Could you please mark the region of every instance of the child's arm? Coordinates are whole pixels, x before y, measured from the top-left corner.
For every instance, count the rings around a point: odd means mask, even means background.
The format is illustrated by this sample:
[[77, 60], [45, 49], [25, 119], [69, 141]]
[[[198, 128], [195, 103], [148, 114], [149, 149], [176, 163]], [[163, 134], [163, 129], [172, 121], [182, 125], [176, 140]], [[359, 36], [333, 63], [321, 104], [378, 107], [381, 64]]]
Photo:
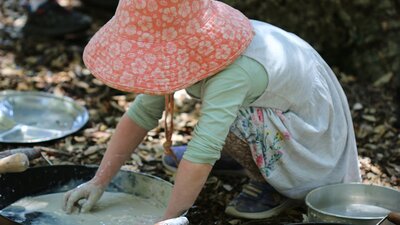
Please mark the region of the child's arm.
[[[95, 176], [89, 181], [66, 193], [64, 197], [64, 203], [63, 208], [67, 213], [71, 213], [77, 210], [83, 212], [90, 211], [94, 204], [99, 200], [105, 189], [113, 177], [119, 170], [122, 165], [129, 157], [132, 152], [144, 138], [148, 131], [138, 125], [125, 114], [121, 119], [117, 126], [115, 131], [109, 143], [105, 154]], [[82, 198], [86, 200], [79, 207], [79, 203]]]
[[156, 96], [141, 94], [136, 97], [135, 100], [120, 120], [112, 137], [108, 144], [107, 150], [103, 158], [99, 168], [93, 180], [95, 183], [102, 184], [108, 184], [121, 167], [140, 143], [142, 142], [148, 131], [152, 129], [158, 125], [158, 121], [161, 117], [165, 106], [165, 100], [164, 96]]
[[96, 184], [103, 185], [107, 185], [136, 148], [143, 140], [146, 134], [147, 134], [147, 130], [141, 127], [131, 119], [125, 114], [121, 119], [116, 128], [115, 132], [112, 137], [109, 143], [106, 151], [99, 168], [93, 180]]
[[172, 192], [168, 205], [167, 209], [164, 215], [163, 219], [168, 219], [178, 217], [180, 216], [187, 210], [192, 206], [203, 187], [212, 168], [211, 164], [205, 164], [193, 163], [187, 160], [182, 159], [179, 165], [174, 186]]

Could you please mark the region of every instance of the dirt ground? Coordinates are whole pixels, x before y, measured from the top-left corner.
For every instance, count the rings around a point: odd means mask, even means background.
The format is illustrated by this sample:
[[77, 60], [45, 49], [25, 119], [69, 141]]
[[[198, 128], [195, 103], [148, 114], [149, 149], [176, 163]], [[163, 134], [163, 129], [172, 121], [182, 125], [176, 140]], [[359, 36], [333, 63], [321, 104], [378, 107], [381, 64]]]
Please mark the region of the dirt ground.
[[[52, 150], [46, 157], [53, 165], [68, 164], [99, 164], [107, 143], [120, 117], [135, 98], [135, 94], [120, 92], [107, 87], [93, 77], [83, 64], [81, 57], [84, 45], [91, 36], [104, 22], [110, 16], [105, 12], [86, 11], [91, 15], [96, 15], [92, 28], [86, 33], [72, 38], [46, 39], [39, 37], [22, 37], [20, 30], [27, 16], [15, 1], [0, 2], [0, 90], [41, 91], [69, 97], [88, 109], [90, 116], [89, 122], [79, 131], [62, 139], [29, 145], [0, 144], [0, 151], [20, 147], [42, 146]], [[339, 68], [332, 65], [348, 97], [356, 132], [363, 183], [379, 185], [400, 189], [400, 139], [399, 129], [394, 126], [396, 120], [394, 98], [395, 89], [391, 86], [392, 76], [384, 76], [378, 82], [365, 82], [351, 74], [343, 74]], [[219, 224], [243, 224], [249, 220], [233, 218], [224, 214], [224, 207], [240, 190], [242, 184], [246, 182], [246, 177], [229, 177], [211, 176], [195, 204], [189, 211], [187, 215], [192, 224], [200, 225]], [[151, 131], [123, 168], [153, 174], [173, 183], [173, 176], [162, 167], [161, 161], [162, 149], [161, 144], [164, 139], [163, 129], [159, 127]], [[198, 119], [200, 103], [181, 95], [176, 95], [175, 128], [173, 139], [175, 145], [187, 144], [191, 137], [191, 132]], [[306, 214], [306, 206], [300, 205], [285, 212], [281, 215], [267, 220], [265, 224], [278, 224], [286, 222], [302, 222]], [[44, 159], [38, 159], [32, 162], [32, 166], [48, 165]]]

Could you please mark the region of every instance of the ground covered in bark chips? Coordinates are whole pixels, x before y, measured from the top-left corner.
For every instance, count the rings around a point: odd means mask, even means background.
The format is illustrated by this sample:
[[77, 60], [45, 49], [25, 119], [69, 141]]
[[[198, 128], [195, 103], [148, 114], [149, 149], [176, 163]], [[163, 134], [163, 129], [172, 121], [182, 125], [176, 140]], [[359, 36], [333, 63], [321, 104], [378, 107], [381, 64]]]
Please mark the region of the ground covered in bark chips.
[[[90, 11], [85, 11], [91, 15], [96, 15], [91, 29], [86, 33], [73, 37], [54, 39], [46, 39], [42, 37], [22, 37], [20, 30], [26, 17], [18, 1], [6, 1], [0, 3], [0, 90], [41, 91], [69, 97], [87, 108], [90, 114], [90, 120], [79, 132], [64, 138], [50, 142], [28, 145], [34, 147], [42, 146], [48, 150], [47, 158], [53, 165], [66, 164], [99, 164], [106, 148], [106, 144], [113, 132], [116, 124], [131, 102], [136, 94], [120, 92], [109, 88], [93, 77], [83, 64], [81, 56], [85, 43], [110, 15], [105, 12], [94, 14]], [[341, 69], [333, 66], [348, 97], [356, 132], [360, 163], [364, 183], [400, 188], [400, 139], [399, 129], [394, 126], [396, 122], [394, 99], [394, 89], [391, 84], [393, 78], [390, 74], [373, 83], [367, 83], [350, 74], [341, 73]], [[207, 183], [196, 202], [187, 215], [192, 224], [242, 224], [250, 220], [233, 218], [224, 214], [224, 207], [240, 190], [242, 184], [246, 182], [246, 178], [210, 176]], [[159, 127], [149, 132], [145, 140], [126, 163], [124, 169], [152, 174], [173, 182], [173, 176], [163, 169], [161, 162], [162, 146], [164, 139], [163, 128]], [[200, 103], [188, 98], [183, 94], [176, 94], [174, 145], [186, 144], [191, 138], [191, 133], [199, 115]], [[306, 206], [300, 205], [268, 220], [272, 225], [287, 222], [302, 222], [306, 213]], [[22, 145], [0, 144], [0, 151], [20, 147]], [[38, 159], [32, 162], [32, 166], [47, 165], [46, 160]]]

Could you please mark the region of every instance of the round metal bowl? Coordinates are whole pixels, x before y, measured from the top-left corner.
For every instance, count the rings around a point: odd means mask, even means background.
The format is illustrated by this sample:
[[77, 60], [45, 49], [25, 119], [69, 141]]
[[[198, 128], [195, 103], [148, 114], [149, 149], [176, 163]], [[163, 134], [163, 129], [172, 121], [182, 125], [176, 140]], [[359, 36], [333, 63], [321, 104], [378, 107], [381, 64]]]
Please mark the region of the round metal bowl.
[[[11, 217], [7, 219], [7, 215], [2, 215], [2, 210], [20, 199], [30, 196], [36, 196], [67, 191], [73, 189], [78, 185], [91, 179], [94, 175], [98, 168], [97, 166], [86, 166], [61, 165], [57, 166], [52, 166], [34, 167], [20, 173], [1, 174], [0, 179], [0, 224], [21, 224]], [[149, 199], [166, 208], [171, 190], [172, 190], [172, 184], [160, 178], [147, 174], [135, 172], [120, 170], [105, 190], [109, 192], [118, 192], [130, 194], [144, 198]], [[27, 218], [23, 224], [36, 224], [34, 218]]]
[[56, 96], [52, 94], [44, 92], [24, 92], [8, 90], [0, 92], [0, 124], [4, 124], [0, 128], [0, 142], [7, 143], [37, 143], [57, 139], [68, 135], [77, 131], [85, 125], [89, 117], [87, 110], [70, 98]]
[[349, 183], [345, 184], [338, 184], [330, 185], [318, 188], [310, 192], [306, 197], [305, 201], [308, 208], [308, 218], [309, 222], [331, 222], [352, 224], [359, 225], [375, 225], [385, 217], [392, 211], [399, 212], [400, 210], [400, 191], [391, 188], [380, 186], [355, 183]]

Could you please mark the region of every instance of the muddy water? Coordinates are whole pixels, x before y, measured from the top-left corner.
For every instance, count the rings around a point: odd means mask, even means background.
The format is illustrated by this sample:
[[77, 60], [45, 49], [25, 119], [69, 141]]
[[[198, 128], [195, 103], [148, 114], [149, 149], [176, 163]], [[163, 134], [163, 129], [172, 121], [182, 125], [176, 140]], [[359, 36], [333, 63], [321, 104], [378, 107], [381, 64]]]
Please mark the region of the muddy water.
[[62, 209], [62, 204], [64, 193], [58, 193], [24, 198], [18, 201], [6, 208], [0, 211], [0, 214], [24, 225], [100, 225], [123, 225], [127, 224], [134, 225], [151, 225], [158, 221], [164, 211], [165, 207], [153, 200], [125, 193], [111, 192], [105, 192], [102, 197], [97, 203], [90, 213], [80, 213], [66, 214]]

